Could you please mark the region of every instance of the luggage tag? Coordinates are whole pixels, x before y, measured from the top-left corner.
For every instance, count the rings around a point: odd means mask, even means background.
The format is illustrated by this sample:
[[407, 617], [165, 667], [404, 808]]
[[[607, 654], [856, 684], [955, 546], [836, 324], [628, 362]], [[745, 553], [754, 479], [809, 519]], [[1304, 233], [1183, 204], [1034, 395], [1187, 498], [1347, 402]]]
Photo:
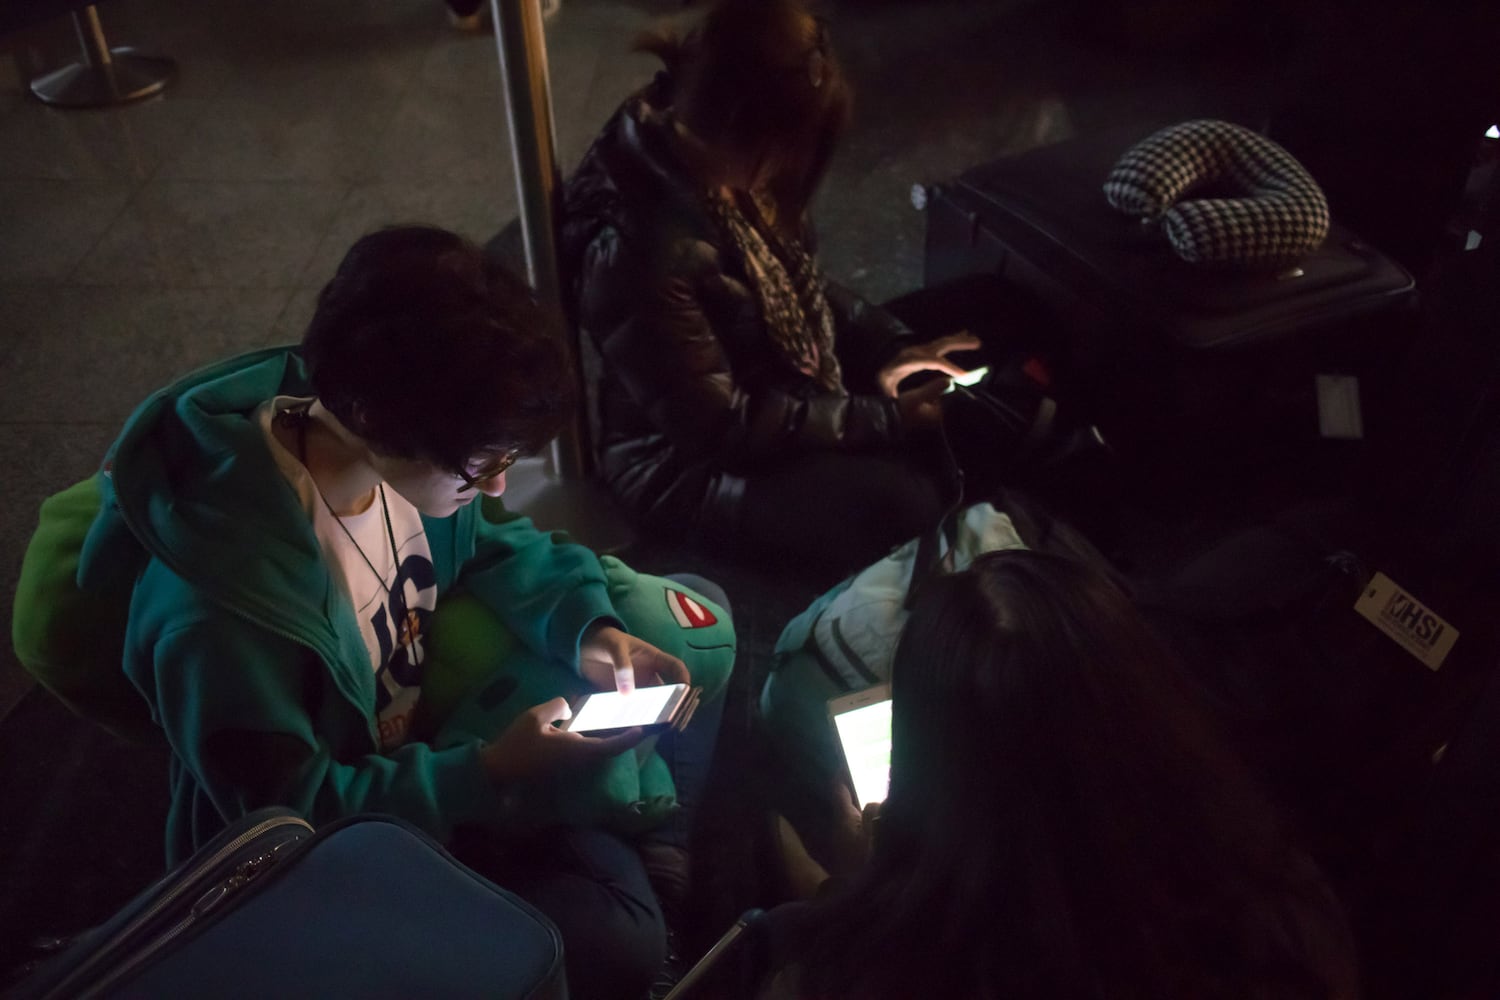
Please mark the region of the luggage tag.
[[1315, 380], [1320, 435], [1324, 438], [1339, 440], [1359, 440], [1365, 437], [1358, 376], [1319, 374]]
[[1459, 637], [1459, 632], [1384, 574], [1377, 572], [1364, 588], [1353, 609], [1434, 672], [1439, 669]]

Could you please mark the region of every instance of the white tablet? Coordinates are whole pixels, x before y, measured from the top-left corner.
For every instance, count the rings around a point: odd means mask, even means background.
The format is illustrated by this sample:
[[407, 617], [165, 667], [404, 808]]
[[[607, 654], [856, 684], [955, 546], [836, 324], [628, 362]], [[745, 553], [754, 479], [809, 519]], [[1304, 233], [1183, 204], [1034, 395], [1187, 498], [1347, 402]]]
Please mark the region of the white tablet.
[[871, 802], [883, 802], [888, 795], [891, 748], [892, 704], [889, 684], [879, 684], [863, 690], [829, 700], [828, 709], [837, 732], [858, 805], [862, 809]]

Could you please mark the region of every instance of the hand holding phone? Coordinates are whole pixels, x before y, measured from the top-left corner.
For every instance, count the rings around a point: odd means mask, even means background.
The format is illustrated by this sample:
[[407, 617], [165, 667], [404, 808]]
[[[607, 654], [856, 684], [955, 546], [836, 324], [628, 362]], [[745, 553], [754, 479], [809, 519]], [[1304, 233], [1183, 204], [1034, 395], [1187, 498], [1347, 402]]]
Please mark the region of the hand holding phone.
[[597, 738], [570, 732], [553, 724], [570, 718], [572, 713], [566, 699], [559, 697], [531, 708], [517, 717], [496, 739], [481, 748], [480, 760], [490, 778], [499, 784], [530, 780], [594, 760], [615, 756], [639, 744], [645, 736], [644, 730], [634, 728]]
[[829, 849], [828, 870], [835, 875], [852, 876], [866, 865], [873, 854], [875, 833], [883, 803], [879, 801], [868, 802], [862, 809], [856, 801], [856, 794], [845, 785], [837, 789], [841, 814], [840, 822], [833, 828]]
[[899, 395], [899, 386], [908, 377], [922, 371], [936, 371], [955, 378], [965, 371], [946, 356], [952, 353], [979, 349], [982, 345], [980, 339], [964, 330], [932, 341], [903, 348], [877, 375], [878, 384], [885, 395], [894, 398]]
[[943, 418], [942, 397], [948, 390], [948, 383], [941, 379], [935, 379], [914, 388], [903, 390], [896, 398], [903, 425], [910, 427], [935, 427], [941, 424]]

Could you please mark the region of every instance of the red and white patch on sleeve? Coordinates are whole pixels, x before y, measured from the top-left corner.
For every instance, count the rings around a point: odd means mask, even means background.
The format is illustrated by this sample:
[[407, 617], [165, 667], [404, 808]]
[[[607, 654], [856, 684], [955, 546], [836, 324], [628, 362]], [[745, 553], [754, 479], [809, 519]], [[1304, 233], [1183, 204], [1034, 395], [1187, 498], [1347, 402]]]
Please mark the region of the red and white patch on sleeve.
[[717, 618], [711, 611], [683, 592], [667, 588], [665, 592], [668, 607], [682, 629], [696, 629], [709, 627], [717, 623]]

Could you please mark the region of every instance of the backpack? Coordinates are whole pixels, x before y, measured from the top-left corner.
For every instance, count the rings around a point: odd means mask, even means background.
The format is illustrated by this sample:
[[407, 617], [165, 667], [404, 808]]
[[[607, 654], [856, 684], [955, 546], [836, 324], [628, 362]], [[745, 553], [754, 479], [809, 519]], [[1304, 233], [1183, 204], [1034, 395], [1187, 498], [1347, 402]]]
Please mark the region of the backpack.
[[786, 626], [776, 649], [783, 657], [805, 649], [842, 690], [851, 691], [890, 679], [895, 646], [907, 618], [910, 598], [921, 583], [935, 572], [957, 572], [965, 569], [984, 552], [1026, 547], [1009, 515], [985, 501], [960, 510], [935, 530], [895, 548], [891, 553], [845, 580]]
[[778, 807], [812, 843], [822, 836], [827, 793], [844, 769], [843, 758], [826, 706], [829, 699], [889, 680], [896, 642], [909, 615], [910, 597], [921, 584], [935, 574], [965, 570], [981, 553], [1023, 547], [1060, 554], [1089, 564], [1120, 580], [1103, 555], [1069, 523], [1050, 517], [1035, 501], [1009, 490], [953, 513], [934, 529], [906, 543], [818, 597], [785, 627], [776, 645], [771, 670], [759, 694], [758, 724], [770, 754]]
[[1118, 578], [1103, 555], [1073, 527], [1044, 513], [1033, 501], [1012, 490], [952, 512], [938, 527], [893, 549], [891, 553], [831, 588], [785, 626], [775, 647], [774, 673], [785, 669], [788, 663], [805, 655], [815, 660], [839, 694], [889, 680], [895, 647], [917, 588], [934, 574], [964, 571], [982, 553], [1017, 548], [1031, 548], [1075, 558]]

